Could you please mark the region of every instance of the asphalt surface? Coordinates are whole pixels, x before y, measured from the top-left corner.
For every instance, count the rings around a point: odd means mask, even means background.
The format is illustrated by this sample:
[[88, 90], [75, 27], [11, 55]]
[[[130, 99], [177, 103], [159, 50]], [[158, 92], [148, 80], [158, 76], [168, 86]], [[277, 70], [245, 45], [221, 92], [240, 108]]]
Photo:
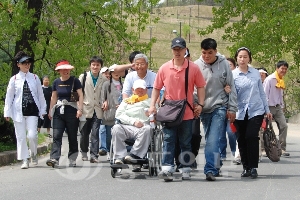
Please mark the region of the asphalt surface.
[[191, 173], [192, 177], [190, 181], [182, 181], [179, 173], [175, 174], [176, 179], [172, 182], [165, 182], [156, 177], [150, 178], [147, 170], [137, 173], [131, 172], [131, 168], [122, 171], [122, 175], [112, 179], [110, 165], [106, 160], [106, 156], [99, 157], [102, 163], [95, 164], [87, 161], [83, 162], [80, 155], [77, 160], [77, 168], [72, 168], [68, 167], [67, 155], [68, 147], [67, 137], [64, 136], [63, 141], [62, 156], [60, 161], [61, 169], [52, 169], [46, 165], [46, 161], [49, 157], [49, 154], [39, 158], [39, 164], [35, 166], [30, 165], [30, 169], [20, 169], [20, 163], [2, 167], [0, 169], [0, 200], [7, 200], [12, 199], [16, 200], [33, 199], [62, 199], [66, 200], [71, 199], [161, 199], [165, 200], [172, 199], [208, 199], [212, 200], [229, 199], [253, 199], [257, 200], [264, 199], [300, 199], [300, 191], [299, 187], [300, 181], [300, 129], [298, 124], [289, 124], [287, 144], [287, 149], [291, 156], [289, 157], [282, 157], [279, 163], [273, 163], [265, 156], [259, 166], [257, 179], [241, 178], [242, 165], [233, 165], [229, 148], [227, 152], [228, 159], [221, 168], [223, 177], [218, 177], [216, 181], [212, 182], [206, 181], [203, 173], [204, 161], [204, 143], [202, 140], [200, 150], [197, 158], [198, 168]]

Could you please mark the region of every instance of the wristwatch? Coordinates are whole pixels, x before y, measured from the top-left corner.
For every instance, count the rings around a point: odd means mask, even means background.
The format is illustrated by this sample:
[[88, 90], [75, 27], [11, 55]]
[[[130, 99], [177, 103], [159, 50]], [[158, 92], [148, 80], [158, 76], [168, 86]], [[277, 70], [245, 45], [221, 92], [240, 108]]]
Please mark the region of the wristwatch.
[[205, 106], [197, 102], [197, 104], [203, 108]]

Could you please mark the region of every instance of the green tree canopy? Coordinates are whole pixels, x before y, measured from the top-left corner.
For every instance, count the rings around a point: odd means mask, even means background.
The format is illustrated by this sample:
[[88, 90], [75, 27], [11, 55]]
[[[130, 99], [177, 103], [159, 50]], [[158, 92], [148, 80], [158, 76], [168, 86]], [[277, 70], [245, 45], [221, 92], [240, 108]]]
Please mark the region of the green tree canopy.
[[213, 8], [213, 12], [214, 16], [211, 25], [200, 30], [199, 33], [202, 35], [207, 35], [218, 29], [225, 29], [225, 33], [221, 38], [234, 44], [228, 48], [232, 54], [241, 46], [246, 46], [251, 49], [254, 59], [262, 65], [264, 65], [271, 73], [275, 70], [274, 65], [277, 61], [282, 59], [288, 61], [290, 65], [287, 76], [288, 88], [285, 95], [286, 105], [291, 115], [299, 111], [300, 107], [300, 99], [299, 78], [300, 72], [299, 68], [300, 64], [300, 36], [298, 33], [300, 25], [300, 0], [266, 0], [262, 1], [244, 0], [218, 0], [217, 3], [222, 3], [222, 6]]
[[[16, 52], [23, 50], [31, 55], [35, 59], [33, 71], [39, 75], [47, 74], [54, 75], [54, 67], [57, 60], [68, 59], [75, 68], [74, 72], [76, 76], [84, 71], [89, 65], [88, 61], [91, 56], [97, 55], [102, 57], [106, 66], [114, 63], [127, 62], [128, 53], [134, 50], [140, 50], [146, 53], [155, 39], [147, 43], [139, 41], [139, 32], [145, 29], [150, 20], [149, 15], [151, 7], [156, 4], [159, 0], [136, 0], [132, 1], [124, 0], [99, 1], [93, 0], [87, 0], [83, 1], [79, 0], [27, 0], [9, 1], [8, 0], [0, 2], [0, 22], [1, 26], [0, 43], [0, 56], [1, 69], [6, 72], [2, 73], [1, 86], [6, 85], [11, 74], [7, 74], [7, 71]], [[15, 66], [12, 74], [16, 73], [18, 69]]]

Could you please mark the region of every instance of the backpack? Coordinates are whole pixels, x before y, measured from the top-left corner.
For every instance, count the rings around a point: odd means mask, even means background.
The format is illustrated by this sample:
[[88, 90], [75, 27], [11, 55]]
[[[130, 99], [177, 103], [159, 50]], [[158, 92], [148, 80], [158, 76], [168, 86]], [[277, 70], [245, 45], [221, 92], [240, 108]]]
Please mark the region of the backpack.
[[269, 120], [267, 120], [267, 126], [264, 132], [263, 131], [264, 146], [267, 156], [272, 162], [277, 162], [280, 160], [281, 154], [281, 146], [279, 141], [276, 137], [275, 133], [273, 129], [272, 122]]
[[84, 96], [85, 92], [84, 94], [85, 85], [87, 74], [87, 73], [88, 72], [84, 71], [83, 81], [82, 85], [82, 89], [83, 95]]

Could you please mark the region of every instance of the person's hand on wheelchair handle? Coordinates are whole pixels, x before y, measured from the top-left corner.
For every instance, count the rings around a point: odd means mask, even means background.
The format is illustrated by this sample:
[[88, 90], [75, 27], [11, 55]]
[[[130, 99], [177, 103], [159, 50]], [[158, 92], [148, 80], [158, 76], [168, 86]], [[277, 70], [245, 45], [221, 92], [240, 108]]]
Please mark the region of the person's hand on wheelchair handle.
[[148, 115], [154, 114], [154, 116], [157, 112], [156, 107], [154, 106], [150, 106], [150, 108], [148, 110]]

